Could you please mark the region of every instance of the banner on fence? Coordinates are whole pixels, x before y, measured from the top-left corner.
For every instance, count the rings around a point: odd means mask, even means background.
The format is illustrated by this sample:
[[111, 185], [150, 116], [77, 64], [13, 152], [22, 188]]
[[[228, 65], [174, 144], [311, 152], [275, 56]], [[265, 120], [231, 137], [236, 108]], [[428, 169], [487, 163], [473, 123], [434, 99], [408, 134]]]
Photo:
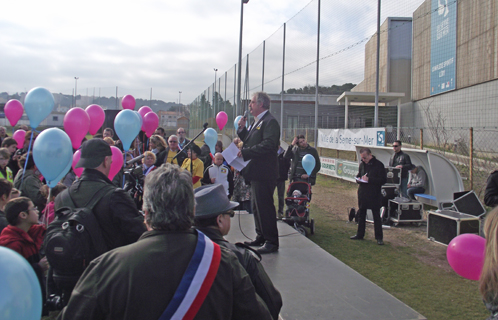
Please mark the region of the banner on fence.
[[355, 148], [356, 145], [372, 146], [385, 146], [385, 128], [364, 128], [360, 129], [318, 129], [318, 147], [333, 149], [352, 151], [356, 151]]
[[321, 164], [321, 168], [319, 172], [321, 174], [334, 177], [339, 178], [353, 182], [356, 182], [355, 178], [359, 170], [359, 164], [355, 162], [348, 161], [332, 158], [320, 157]]

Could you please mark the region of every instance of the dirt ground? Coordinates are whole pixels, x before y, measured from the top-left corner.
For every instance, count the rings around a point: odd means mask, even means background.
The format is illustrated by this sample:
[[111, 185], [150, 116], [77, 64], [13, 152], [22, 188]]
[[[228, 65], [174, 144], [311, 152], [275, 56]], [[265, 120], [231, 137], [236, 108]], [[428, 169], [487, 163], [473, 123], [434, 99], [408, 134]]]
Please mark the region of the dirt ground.
[[[427, 240], [427, 226], [425, 222], [420, 226], [408, 223], [402, 223], [397, 226], [383, 229], [384, 235], [384, 242], [393, 246], [411, 247], [414, 256], [424, 263], [429, 265], [438, 267], [448, 271], [452, 270], [446, 259], [446, 246]], [[335, 182], [332, 187], [325, 186], [328, 184], [317, 184], [313, 189], [313, 194], [312, 203], [327, 211], [332, 218], [338, 220], [348, 221], [347, 213], [349, 208], [353, 207], [357, 208], [357, 188], [355, 184], [351, 184], [347, 182]], [[374, 238], [374, 231], [373, 224], [367, 223], [366, 237]], [[423, 216], [426, 220], [427, 210]]]

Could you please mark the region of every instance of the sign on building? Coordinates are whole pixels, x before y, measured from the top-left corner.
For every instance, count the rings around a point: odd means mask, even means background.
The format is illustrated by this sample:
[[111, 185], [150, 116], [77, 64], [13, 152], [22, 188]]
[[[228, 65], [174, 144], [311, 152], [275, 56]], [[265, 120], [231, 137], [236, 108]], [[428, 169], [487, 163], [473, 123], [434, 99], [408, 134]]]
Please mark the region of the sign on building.
[[355, 147], [356, 145], [369, 146], [385, 146], [385, 128], [364, 128], [360, 129], [318, 129], [318, 147], [351, 151], [356, 151]]
[[457, 26], [457, 8], [458, 6], [456, 1], [440, 0], [432, 0], [431, 9], [431, 61], [430, 94], [432, 95], [456, 89], [456, 48]]

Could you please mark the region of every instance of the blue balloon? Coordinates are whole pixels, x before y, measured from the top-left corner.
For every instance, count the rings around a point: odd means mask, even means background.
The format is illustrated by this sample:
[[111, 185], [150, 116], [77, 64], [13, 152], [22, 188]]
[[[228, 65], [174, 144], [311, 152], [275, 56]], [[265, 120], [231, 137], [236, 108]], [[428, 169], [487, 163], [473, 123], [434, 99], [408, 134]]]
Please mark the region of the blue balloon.
[[51, 188], [53, 188], [64, 178], [71, 168], [73, 160], [72, 157], [64, 169], [59, 175], [59, 176], [54, 179], [51, 181], [47, 181], [47, 185]]
[[33, 157], [35, 164], [46, 180], [46, 181], [51, 183], [52, 181], [57, 179], [66, 168], [69, 161], [72, 161], [73, 153], [72, 144], [68, 135], [60, 129], [56, 128], [50, 128], [41, 132], [41, 133], [36, 139], [33, 146]]
[[238, 124], [238, 123], [242, 117], [241, 115], [240, 115], [236, 117], [234, 121], [234, 126], [235, 130], [238, 130], [239, 125]]
[[143, 124], [143, 119], [141, 115], [139, 115], [141, 114], [137, 112], [139, 111], [134, 111], [138, 117], [140, 122], [140, 123], [141, 128]]
[[30, 126], [35, 129], [52, 111], [55, 103], [53, 95], [46, 89], [41, 87], [37, 87], [30, 90], [26, 96], [24, 100], [24, 109], [30, 121]]
[[114, 126], [116, 133], [120, 139], [123, 145], [123, 150], [128, 151], [133, 141], [139, 133], [141, 129], [141, 124], [138, 115], [133, 111], [128, 109], [124, 109], [117, 114], [114, 121]]
[[16, 252], [6, 247], [0, 247], [0, 319], [5, 320], [32, 319], [40, 319], [42, 312], [42, 297], [40, 283], [32, 267], [25, 258]]
[[306, 171], [308, 176], [311, 176], [311, 174], [313, 170], [315, 167], [316, 161], [314, 157], [310, 154], [306, 154], [303, 158], [302, 161], [302, 165], [305, 170]]
[[209, 128], [205, 130], [204, 135], [204, 142], [209, 146], [210, 150], [213, 155], [215, 154], [215, 146], [218, 139], [218, 136], [216, 131], [212, 128]]

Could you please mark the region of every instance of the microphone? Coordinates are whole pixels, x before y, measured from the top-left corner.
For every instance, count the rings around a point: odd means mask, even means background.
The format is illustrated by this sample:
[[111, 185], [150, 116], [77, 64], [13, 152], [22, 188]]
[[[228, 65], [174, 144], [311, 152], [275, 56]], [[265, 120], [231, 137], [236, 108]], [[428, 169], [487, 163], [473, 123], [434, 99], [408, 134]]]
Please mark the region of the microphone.
[[145, 157], [145, 155], [143, 154], [126, 162], [127, 165], [133, 164], [139, 161]]
[[208, 125], [208, 122], [207, 122], [203, 124], [204, 129], [206, 129]]
[[247, 110], [245, 111], [243, 116], [244, 120], [247, 120], [247, 116], [248, 112]]

